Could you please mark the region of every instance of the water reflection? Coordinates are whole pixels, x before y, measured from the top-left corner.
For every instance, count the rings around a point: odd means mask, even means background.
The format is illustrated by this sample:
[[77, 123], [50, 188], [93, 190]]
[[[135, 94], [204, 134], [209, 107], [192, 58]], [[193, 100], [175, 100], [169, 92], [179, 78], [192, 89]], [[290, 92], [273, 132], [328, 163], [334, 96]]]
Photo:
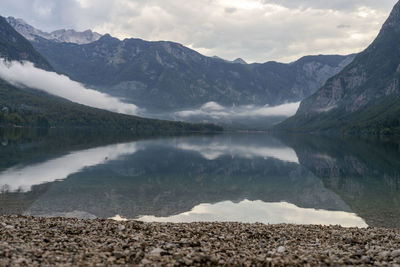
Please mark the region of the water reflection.
[[368, 226], [363, 219], [353, 213], [338, 211], [331, 211], [312, 209], [305, 209], [289, 203], [284, 202], [276, 203], [266, 203], [262, 201], [249, 201], [247, 199], [238, 203], [234, 203], [230, 201], [226, 201], [213, 204], [202, 204], [195, 206], [192, 210], [180, 214], [167, 217], [145, 216], [140, 216], [138, 220], [146, 222], [187, 222], [212, 222], [216, 221], [225, 222], [237, 222], [275, 224], [283, 223], [304, 224], [341, 225], [345, 227], [366, 227]]
[[251, 159], [252, 158], [262, 157], [263, 159], [272, 158], [278, 159], [282, 161], [288, 162], [299, 163], [297, 156], [294, 150], [288, 147], [279, 147], [259, 146], [259, 144], [237, 144], [229, 142], [225, 139], [221, 140], [218, 140], [219, 142], [216, 141], [204, 143], [199, 145], [188, 142], [184, 142], [180, 143], [177, 147], [183, 150], [195, 151], [202, 155], [205, 158], [209, 160], [215, 160], [224, 155], [229, 155], [233, 157], [237, 156]]
[[343, 199], [353, 211], [366, 220], [367, 224], [374, 226], [400, 228], [400, 138], [361, 138], [351, 137], [337, 138], [317, 136], [288, 136], [282, 138], [285, 142], [296, 150], [300, 163], [313, 173], [323, 182], [325, 187], [330, 189]]
[[115, 140], [111, 137], [101, 137], [89, 134], [80, 135], [76, 138], [55, 134], [45, 134], [38, 137], [8, 138], [7, 146], [0, 148], [0, 159], [6, 159], [0, 163], [0, 187], [4, 188], [0, 196], [0, 213], [21, 213], [38, 216], [60, 216], [86, 218], [109, 218], [118, 214], [124, 218], [160, 221], [181, 221], [206, 220], [278, 223], [293, 223], [340, 224], [346, 226], [370, 226], [400, 227], [400, 192], [399, 179], [400, 157], [399, 142], [393, 139], [383, 140], [340, 139], [320, 137], [282, 136], [278, 139], [264, 134], [234, 134], [230, 135], [153, 138], [148, 139], [125, 137]]
[[72, 174], [77, 173], [88, 167], [101, 164], [105, 164], [109, 161], [116, 160], [122, 156], [135, 153], [138, 149], [137, 145], [134, 143], [129, 143], [125, 144], [119, 144], [79, 151], [70, 153], [66, 155], [40, 163], [25, 166], [21, 165], [10, 168], [0, 173], [0, 184], [4, 191], [15, 192], [15, 191], [24, 192], [30, 191], [33, 185], [37, 185], [52, 182], [66, 178]]

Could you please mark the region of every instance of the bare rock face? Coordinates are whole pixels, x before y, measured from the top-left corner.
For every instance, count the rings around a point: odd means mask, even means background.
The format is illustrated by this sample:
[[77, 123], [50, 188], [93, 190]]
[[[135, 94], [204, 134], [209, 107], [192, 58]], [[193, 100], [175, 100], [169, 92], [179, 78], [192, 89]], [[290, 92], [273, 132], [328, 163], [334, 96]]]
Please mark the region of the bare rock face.
[[8, 17], [7, 22], [16, 30], [27, 39], [31, 41], [35, 40], [38, 36], [39, 37], [49, 40], [52, 40], [58, 42], [63, 42], [81, 44], [87, 44], [96, 41], [100, 39], [102, 35], [98, 33], [87, 30], [83, 32], [78, 32], [74, 30], [68, 29], [70, 30], [61, 29], [63, 30], [57, 30], [50, 33], [45, 32], [35, 28], [24, 21], [24, 20], [12, 17]]
[[58, 30], [51, 33], [50, 32], [51, 39], [61, 41], [59, 42], [64, 42], [80, 44], [87, 44], [99, 40], [102, 35], [99, 34], [90, 30], [87, 30], [83, 32], [77, 32], [74, 30], [68, 29], [70, 30], [61, 29], [63, 30]]
[[313, 95], [303, 101], [295, 117], [285, 122], [279, 127], [289, 129], [305, 129], [309, 131], [316, 131], [343, 127], [352, 128], [374, 127], [379, 131], [381, 126], [388, 129], [398, 127], [400, 111], [396, 107], [400, 101], [399, 73], [400, 65], [400, 3], [398, 1], [374, 42], [365, 50], [356, 56], [353, 62], [343, 69], [339, 74], [328, 80], [326, 84]]

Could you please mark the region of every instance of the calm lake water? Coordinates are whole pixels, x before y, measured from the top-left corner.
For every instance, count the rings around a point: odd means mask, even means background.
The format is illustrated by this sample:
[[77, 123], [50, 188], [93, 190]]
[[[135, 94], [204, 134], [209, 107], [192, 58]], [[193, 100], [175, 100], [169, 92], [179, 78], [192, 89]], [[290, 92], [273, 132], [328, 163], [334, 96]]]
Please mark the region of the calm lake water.
[[166, 137], [132, 136], [102, 133], [53, 131], [45, 132], [30, 132], [16, 129], [11, 131], [0, 130], [0, 214], [22, 214], [38, 216], [60, 216], [84, 218], [109, 218], [164, 222], [219, 221], [312, 224], [339, 224], [345, 226], [359, 226], [400, 227], [400, 141], [396, 139], [331, 138], [316, 136], [271, 136], [264, 134], [223, 134], [219, 135]]

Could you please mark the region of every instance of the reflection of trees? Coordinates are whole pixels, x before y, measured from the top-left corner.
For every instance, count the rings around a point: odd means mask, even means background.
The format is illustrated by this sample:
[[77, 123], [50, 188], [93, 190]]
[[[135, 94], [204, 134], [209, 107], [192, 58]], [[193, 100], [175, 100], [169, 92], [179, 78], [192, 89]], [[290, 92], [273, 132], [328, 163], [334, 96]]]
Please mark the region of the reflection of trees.
[[370, 138], [348, 137], [339, 138], [315, 136], [287, 136], [282, 138], [287, 143], [295, 149], [301, 164], [311, 171], [322, 180], [326, 187], [331, 189], [335, 192], [360, 216], [364, 218], [370, 226], [400, 227], [400, 140], [396, 138]]
[[0, 193], [0, 214], [24, 214], [35, 201], [37, 200], [49, 189], [49, 184], [34, 186], [32, 191], [26, 193], [18, 192], [9, 192], [7, 185], [1, 186]]
[[[90, 148], [123, 142], [135, 141], [146, 137], [124, 132], [102, 132], [87, 130], [56, 130], [42, 129], [0, 128], [0, 141], [2, 145], [0, 147], [0, 172], [17, 165], [28, 165], [37, 162], [43, 162], [53, 158], [62, 156], [72, 151], [89, 149]], [[8, 185], [0, 185], [0, 214], [15, 214], [22, 213], [50, 187], [49, 183], [48, 185], [42, 185], [34, 186], [31, 192], [24, 193], [18, 192], [10, 193]]]
[[[82, 211], [102, 217], [109, 217], [119, 214], [125, 217], [132, 218], [142, 215], [168, 216], [185, 212], [202, 203], [213, 203], [229, 200], [236, 202], [245, 199], [272, 202], [286, 201], [304, 208], [350, 211], [343, 201], [330, 191], [325, 189], [319, 179], [299, 165], [295, 163], [284, 162], [276, 159], [265, 159], [261, 157], [248, 158], [239, 156], [223, 155], [214, 160], [208, 160], [195, 151], [182, 150], [171, 144], [179, 144], [183, 142], [188, 142], [201, 146], [204, 140], [194, 138], [190, 140], [186, 139], [165, 140], [160, 142], [144, 142], [139, 144], [143, 149], [121, 161], [113, 162], [109, 164], [88, 169], [84, 172], [73, 175], [62, 182], [52, 184], [51, 189], [29, 210], [34, 214], [39, 214], [69, 212], [76, 210]], [[261, 136], [258, 145], [271, 144], [278, 148], [279, 143], [266, 136]], [[230, 142], [234, 145], [241, 141], [233, 138]], [[281, 143], [280, 147], [285, 148]]]

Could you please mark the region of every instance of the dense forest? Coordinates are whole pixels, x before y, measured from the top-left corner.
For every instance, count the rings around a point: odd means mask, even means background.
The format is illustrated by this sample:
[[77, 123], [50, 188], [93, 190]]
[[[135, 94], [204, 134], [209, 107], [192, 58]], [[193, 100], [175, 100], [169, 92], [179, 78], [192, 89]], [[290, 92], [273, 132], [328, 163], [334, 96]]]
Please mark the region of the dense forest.
[[147, 119], [134, 116], [119, 114], [78, 104], [41, 92], [30, 89], [20, 89], [0, 80], [0, 126], [39, 127], [65, 127], [84, 128], [93, 127], [107, 129], [112, 129], [129, 130], [137, 132], [174, 132], [189, 131], [193, 132], [202, 131], [221, 131], [223, 128], [209, 124], [191, 124], [180, 122], [175, 122]]

